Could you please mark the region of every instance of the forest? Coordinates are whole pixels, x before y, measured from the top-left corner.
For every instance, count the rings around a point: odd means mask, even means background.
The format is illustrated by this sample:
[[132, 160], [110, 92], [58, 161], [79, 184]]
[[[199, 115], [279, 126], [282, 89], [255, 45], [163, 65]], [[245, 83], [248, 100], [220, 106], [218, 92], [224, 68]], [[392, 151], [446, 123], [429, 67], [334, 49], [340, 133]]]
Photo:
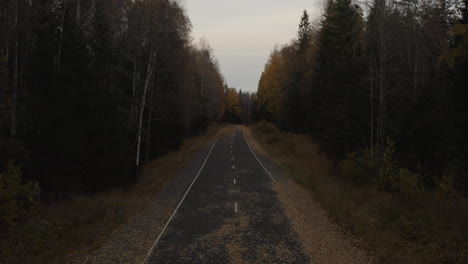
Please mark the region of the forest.
[[348, 0], [327, 0], [320, 17], [314, 21], [307, 12], [303, 12], [296, 37], [286, 44], [274, 47], [263, 70], [253, 106], [255, 110], [254, 121], [267, 120], [252, 127], [258, 138], [281, 162], [289, 176], [311, 191], [333, 220], [364, 241], [364, 247], [373, 251], [379, 263], [467, 263], [468, 175], [468, 87], [466, 78], [468, 71], [468, 1], [422, 0], [375, 0], [359, 2]]
[[[466, 78], [468, 71], [468, 2], [439, 0], [422, 1], [404, 0], [375, 0], [359, 5], [349, 0], [331, 0], [326, 2], [323, 14], [319, 21], [312, 21], [304, 10], [297, 35], [289, 44], [278, 46], [273, 50], [261, 76], [255, 106], [260, 118], [277, 124], [281, 129], [292, 132], [310, 134], [320, 142], [321, 149], [339, 165], [361, 171], [346, 179], [357, 184], [377, 184], [381, 190], [398, 193], [416, 190], [437, 190], [449, 195], [468, 194], [468, 158], [466, 150], [468, 146], [468, 89]], [[367, 168], [375, 173], [364, 173], [362, 168]]]
[[[296, 36], [286, 44], [274, 46], [261, 74], [256, 93], [229, 86], [221, 72], [218, 61], [207, 39], [195, 40], [192, 35], [192, 24], [182, 1], [176, 0], [0, 0], [0, 237], [0, 262], [5, 259], [22, 263], [39, 263], [51, 259], [57, 262], [72, 257], [77, 248], [94, 245], [88, 242], [108, 235], [147, 205], [158, 191], [197, 147], [204, 146], [223, 123], [247, 124], [258, 141], [272, 156], [275, 152], [286, 174], [303, 176], [301, 184], [313, 193], [332, 218], [368, 242], [383, 263], [405, 263], [417, 258], [435, 263], [467, 263], [468, 176], [468, 84], [468, 0], [326, 0], [320, 18], [312, 19], [304, 9]], [[144, 170], [156, 158], [166, 159], [160, 163], [149, 180]], [[314, 165], [325, 167], [323, 175], [315, 170]], [[191, 137], [193, 146], [183, 145]], [[326, 157], [315, 164], [314, 157]], [[168, 154], [181, 149], [179, 156]], [[316, 143], [320, 153], [314, 153]]]
[[[201, 39], [197, 45], [191, 35], [192, 26], [184, 8], [179, 2], [167, 0], [1, 0], [0, 6], [0, 173], [2, 180], [0, 184], [2, 225], [15, 222], [19, 212], [29, 206], [32, 200], [53, 201], [63, 199], [71, 195], [93, 193], [117, 187], [125, 187], [135, 182], [142, 165], [156, 157], [178, 147], [184, 138], [202, 133], [211, 124], [224, 119], [228, 89], [207, 39]], [[231, 107], [229, 118], [239, 122], [240, 108], [238, 91], [232, 89], [235, 107]]]

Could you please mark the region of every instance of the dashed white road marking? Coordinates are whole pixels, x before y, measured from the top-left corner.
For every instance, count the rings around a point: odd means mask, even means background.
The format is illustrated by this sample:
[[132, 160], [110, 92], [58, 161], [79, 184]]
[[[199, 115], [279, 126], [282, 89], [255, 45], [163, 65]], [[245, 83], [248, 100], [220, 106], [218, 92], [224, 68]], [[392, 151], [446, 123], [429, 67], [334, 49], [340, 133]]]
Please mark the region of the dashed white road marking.
[[183, 196], [179, 202], [177, 206], [168, 220], [160, 233], [152, 246], [146, 256], [142, 263], [146, 263], [148, 260], [154, 249], [158, 243], [166, 229], [175, 215], [195, 182], [199, 176], [212, 152], [213, 149], [217, 142], [218, 141], [214, 142], [212, 146], [203, 163], [195, 177]]
[[235, 213], [239, 212], [238, 211], [237, 202], [235, 202]]
[[236, 185], [236, 179], [233, 179], [234, 185]]
[[232, 166], [232, 170], [235, 170], [235, 166], [233, 164]]

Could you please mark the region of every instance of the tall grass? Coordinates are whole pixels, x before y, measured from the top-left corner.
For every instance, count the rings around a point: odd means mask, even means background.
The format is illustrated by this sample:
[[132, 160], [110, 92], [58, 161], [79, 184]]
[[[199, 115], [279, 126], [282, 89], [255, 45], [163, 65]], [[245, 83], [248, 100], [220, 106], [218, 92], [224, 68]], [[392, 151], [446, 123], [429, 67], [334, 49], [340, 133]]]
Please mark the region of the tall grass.
[[263, 122], [252, 126], [252, 132], [255, 138], [269, 154], [284, 170], [290, 177], [311, 191], [316, 198], [329, 213], [332, 219], [344, 226], [353, 234], [363, 241], [362, 246], [374, 252], [381, 263], [468, 263], [468, 202], [465, 197], [445, 195], [441, 193], [421, 189], [414, 191], [392, 193], [384, 191], [378, 186], [379, 168], [366, 167], [361, 164], [357, 166], [347, 164], [336, 166], [330, 162], [324, 154], [320, 153], [319, 144], [307, 136], [281, 132], [274, 125]]
[[100, 247], [109, 235], [116, 230], [130, 218], [146, 207], [164, 184], [183, 167], [186, 162], [203, 146], [216, 135], [220, 127], [214, 126], [208, 129], [204, 136], [186, 139], [180, 149], [169, 153], [145, 165], [137, 183], [127, 189], [117, 189], [93, 195], [79, 195], [57, 202], [42, 203], [33, 210], [29, 211], [10, 231], [0, 233], [0, 263], [69, 263], [76, 258], [87, 254]]

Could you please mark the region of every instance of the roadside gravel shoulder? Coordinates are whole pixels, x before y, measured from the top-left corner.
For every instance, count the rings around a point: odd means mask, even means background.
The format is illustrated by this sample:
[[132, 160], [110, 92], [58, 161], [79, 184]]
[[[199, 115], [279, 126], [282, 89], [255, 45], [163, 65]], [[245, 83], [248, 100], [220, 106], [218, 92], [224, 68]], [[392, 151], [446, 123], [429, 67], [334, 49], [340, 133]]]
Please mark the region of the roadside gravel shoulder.
[[366, 252], [356, 247], [352, 237], [346, 233], [343, 229], [329, 220], [327, 213], [313, 197], [311, 193], [295, 182], [290, 181], [285, 184], [276, 184], [272, 187], [276, 192], [280, 201], [294, 228], [298, 234], [303, 246], [305, 253], [311, 258], [313, 263], [333, 263], [337, 264], [341, 263], [345, 264], [356, 263], [354, 264], [374, 263], [371, 256]]
[[141, 263], [169, 218], [181, 197], [193, 178], [193, 171], [200, 167], [209, 147], [215, 141], [212, 141], [197, 152], [194, 159], [188, 162], [183, 169], [167, 182], [155, 196], [148, 206], [139, 213], [131, 218], [127, 223], [117, 230], [104, 242], [103, 246], [91, 254], [80, 259], [76, 259], [73, 263], [97, 263], [102, 264], [107, 263], [111, 264], [126, 263]]
[[[146, 207], [127, 221], [127, 223], [110, 235], [103, 243], [101, 247], [95, 250], [90, 254], [79, 254], [72, 263], [82, 264], [83, 263], [115, 264], [122, 263], [141, 263], [144, 259], [164, 226], [176, 207], [180, 199], [194, 178], [194, 172], [198, 171], [202, 164], [211, 147], [218, 137], [231, 133], [234, 129], [234, 126], [225, 126], [209, 138], [194, 154], [187, 158], [185, 152], [179, 154], [175, 153], [174, 155], [183, 155], [180, 162], [178, 172], [171, 178], [154, 194], [148, 196], [151, 200]], [[147, 173], [153, 174], [157, 174], [157, 171], [150, 168]], [[152, 162], [153, 166], [158, 166], [158, 160]], [[162, 175], [148, 175], [148, 177], [159, 177]], [[153, 192], [157, 189], [156, 185], [154, 190], [145, 190]]]
[[[305, 253], [310, 257], [312, 263], [356, 264], [375, 263], [371, 254], [357, 247], [358, 241], [347, 233], [345, 229], [332, 222], [327, 213], [316, 200], [311, 192], [292, 180], [276, 182], [273, 186], [273, 190], [276, 192], [282, 206], [301, 242]], [[249, 128], [243, 127], [244, 134], [245, 138], [253, 148], [255, 152], [271, 160], [275, 160], [269, 154], [253, 137]], [[280, 173], [281, 169], [270, 161], [269, 168]]]

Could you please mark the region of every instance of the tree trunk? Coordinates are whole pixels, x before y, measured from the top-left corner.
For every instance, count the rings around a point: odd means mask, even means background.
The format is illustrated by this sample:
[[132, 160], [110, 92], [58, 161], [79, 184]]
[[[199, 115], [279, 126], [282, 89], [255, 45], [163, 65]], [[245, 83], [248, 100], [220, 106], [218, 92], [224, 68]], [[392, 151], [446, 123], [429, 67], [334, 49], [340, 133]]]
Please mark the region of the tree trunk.
[[143, 116], [144, 111], [146, 102], [146, 96], [150, 83], [151, 78], [153, 71], [153, 49], [151, 49], [151, 51], [147, 67], [147, 74], [143, 92], [140, 103], [139, 116], [139, 120], [137, 136], [137, 141], [136, 160], [136, 164], [137, 174], [139, 169], [140, 163], [141, 141], [142, 130]]
[[76, 23], [79, 27], [80, 26], [81, 14], [81, 5], [80, 1], [82, 0], [76, 0], [76, 12], [75, 17]]
[[150, 154], [151, 134], [152, 118], [152, 114], [153, 94], [153, 89], [150, 89], [149, 101], [148, 110], [148, 121], [146, 135], [146, 147], [145, 154], [146, 152], [145, 159], [146, 157], [145, 162], [148, 162], [150, 158]]
[[7, 38], [5, 45], [6, 45], [5, 50], [6, 65], [4, 66], [6, 67], [5, 72], [5, 82], [4, 86], [5, 88], [6, 96], [8, 96], [8, 90], [10, 86], [10, 73], [8, 69], [8, 63], [10, 60], [10, 51], [9, 41]]
[[137, 69], [137, 56], [135, 53], [133, 61], [133, 73], [132, 92], [131, 107], [130, 112], [131, 110], [130, 117], [130, 122], [129, 127], [133, 129], [135, 121], [136, 111], [136, 98], [137, 77], [138, 76]]
[[[146, 162], [148, 162], [150, 158], [150, 153], [151, 137], [152, 117], [153, 96], [154, 91], [152, 90], [154, 89], [150, 89], [150, 94], [148, 111], [148, 123], [146, 139]], [[158, 92], [159, 88], [159, 76], [160, 72], [158, 70], [157, 75], [157, 80], [156, 89]]]
[[385, 55], [384, 32], [383, 34], [384, 26], [384, 17], [385, 7], [381, 6], [380, 14], [379, 31], [379, 91], [379, 113], [378, 126], [377, 141], [378, 146], [382, 147], [384, 143], [385, 139], [384, 140], [385, 134], [384, 136], [386, 113], [386, 107], [385, 96], [386, 92], [385, 85]]
[[13, 77], [11, 97], [10, 126], [10, 137], [16, 137], [16, 120], [17, 100], [18, 78], [18, 1], [15, 1], [15, 9], [14, 32], [14, 41], [13, 64]]
[[59, 40], [59, 45], [57, 53], [56, 69], [59, 70], [60, 70], [61, 64], [61, 57], [63, 41], [64, 22], [66, 12], [67, 8], [67, 1], [65, 1], [64, 4], [64, 8], [61, 19], [60, 35]]
[[373, 156], [373, 140], [374, 136], [373, 121], [373, 78], [373, 61], [372, 54], [371, 52], [370, 61], [370, 155]]
[[414, 48], [415, 52], [414, 65], [414, 101], [416, 101], [419, 95], [418, 88], [418, 48], [418, 44], [416, 38], [416, 34], [415, 25], [413, 25]]

